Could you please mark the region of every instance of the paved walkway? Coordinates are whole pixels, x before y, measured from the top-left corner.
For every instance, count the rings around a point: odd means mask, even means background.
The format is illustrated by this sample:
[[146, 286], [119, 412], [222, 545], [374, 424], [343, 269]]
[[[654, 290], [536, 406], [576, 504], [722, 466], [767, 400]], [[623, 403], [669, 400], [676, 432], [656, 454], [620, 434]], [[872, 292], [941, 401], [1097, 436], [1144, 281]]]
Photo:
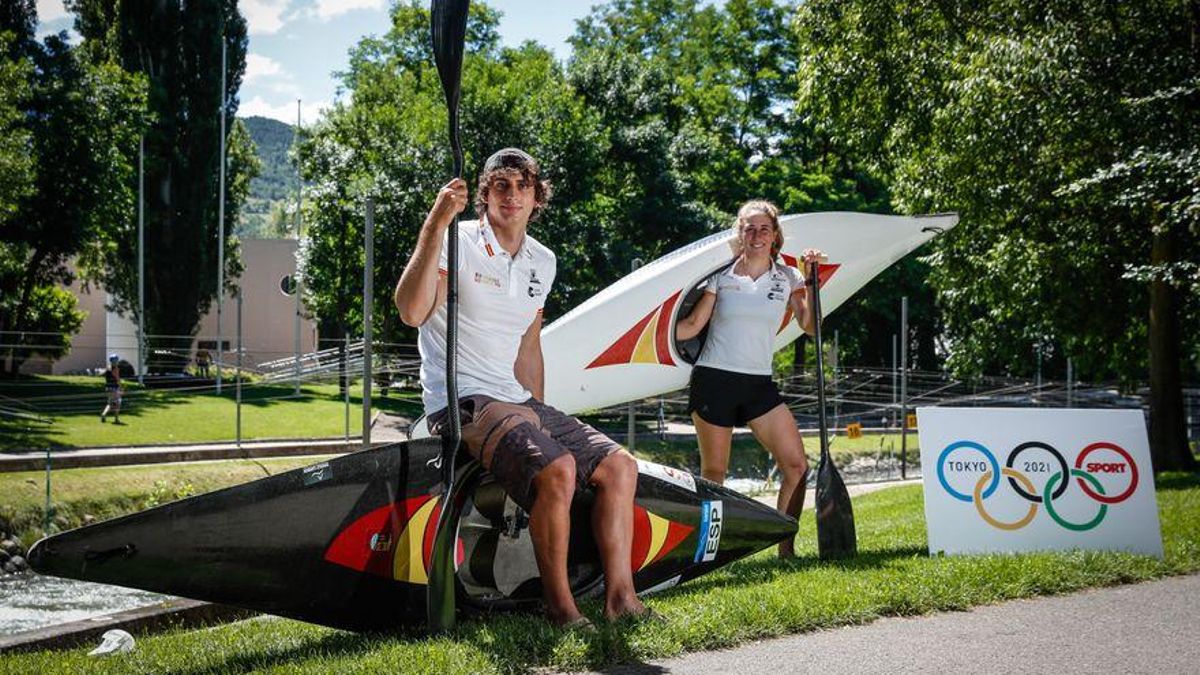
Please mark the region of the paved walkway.
[[736, 675], [798, 673], [889, 673], [1191, 673], [1200, 672], [1200, 643], [1193, 634], [1200, 623], [1200, 576], [1187, 576], [1140, 584], [1088, 591], [1066, 596], [1015, 601], [961, 612], [945, 613], [924, 617], [883, 619], [870, 624], [763, 641], [727, 651], [694, 653], [680, 658], [614, 668], [604, 672], [610, 675], [678, 674], [715, 675], [727, 672]]

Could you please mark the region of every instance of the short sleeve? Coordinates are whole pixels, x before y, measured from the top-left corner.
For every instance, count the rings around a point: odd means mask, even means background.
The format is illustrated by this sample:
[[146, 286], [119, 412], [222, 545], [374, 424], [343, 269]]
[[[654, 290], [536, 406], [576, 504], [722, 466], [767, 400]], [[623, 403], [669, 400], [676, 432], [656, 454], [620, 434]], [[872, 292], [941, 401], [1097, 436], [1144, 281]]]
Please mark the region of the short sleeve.
[[726, 269], [722, 269], [709, 276], [704, 288], [704, 292], [715, 294], [718, 294], [719, 282], [720, 277], [726, 272]]
[[792, 293], [803, 290], [805, 285], [805, 281], [798, 271], [794, 268], [786, 266], [783, 268], [788, 279]]
[[544, 291], [538, 298], [538, 314], [542, 313], [546, 300], [549, 295], [556, 276], [557, 260], [553, 253], [550, 252], [548, 259], [543, 268], [544, 282]]
[[[449, 267], [448, 258], [448, 242], [449, 228], [447, 228], [443, 235], [439, 256], [438, 267], [439, 276], [447, 276]], [[464, 260], [463, 251], [463, 247], [469, 244], [469, 237], [465, 232], [466, 229], [461, 223], [458, 228], [459, 242], [459, 249], [458, 266], [460, 273], [463, 269], [463, 264]]]

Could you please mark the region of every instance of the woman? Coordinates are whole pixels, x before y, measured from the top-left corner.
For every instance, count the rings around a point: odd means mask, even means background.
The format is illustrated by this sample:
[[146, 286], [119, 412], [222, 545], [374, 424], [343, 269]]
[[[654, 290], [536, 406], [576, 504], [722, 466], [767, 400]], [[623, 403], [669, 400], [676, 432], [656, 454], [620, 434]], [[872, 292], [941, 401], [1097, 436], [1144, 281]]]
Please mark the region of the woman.
[[[815, 328], [806, 283], [797, 271], [776, 261], [784, 240], [776, 207], [768, 201], [752, 200], [740, 207], [734, 226], [741, 251], [731, 266], [713, 276], [692, 312], [677, 325], [676, 339], [690, 340], [708, 324], [710, 332], [691, 376], [689, 411], [697, 429], [703, 478], [722, 484], [728, 467], [733, 427], [748, 425], [760, 443], [771, 453], [784, 476], [776, 507], [798, 519], [804, 502], [807, 460], [796, 423], [772, 380], [773, 342], [789, 307], [803, 331], [812, 335]], [[821, 252], [809, 248], [803, 252], [805, 269], [821, 257]], [[794, 557], [793, 541], [780, 543], [780, 557]]]

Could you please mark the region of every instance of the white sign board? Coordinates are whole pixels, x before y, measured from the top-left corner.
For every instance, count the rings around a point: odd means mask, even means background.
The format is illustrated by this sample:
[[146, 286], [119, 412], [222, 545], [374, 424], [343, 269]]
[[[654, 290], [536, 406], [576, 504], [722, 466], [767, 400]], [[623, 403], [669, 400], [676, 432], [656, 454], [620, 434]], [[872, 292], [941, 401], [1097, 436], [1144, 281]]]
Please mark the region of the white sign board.
[[1141, 410], [1109, 410], [929, 407], [917, 410], [929, 552], [946, 554], [1081, 549], [1119, 550], [1162, 557], [1163, 551], [1144, 416]]

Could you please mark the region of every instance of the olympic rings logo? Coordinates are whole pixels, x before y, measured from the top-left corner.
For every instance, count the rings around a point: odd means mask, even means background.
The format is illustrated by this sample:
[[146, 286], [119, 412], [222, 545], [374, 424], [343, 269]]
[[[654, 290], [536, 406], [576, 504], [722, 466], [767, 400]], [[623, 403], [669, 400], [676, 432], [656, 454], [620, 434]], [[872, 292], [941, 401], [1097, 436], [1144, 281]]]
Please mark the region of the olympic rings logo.
[[[1016, 446], [1008, 455], [1004, 467], [1000, 467], [997, 458], [988, 448], [974, 441], [962, 440], [950, 444], [941, 452], [936, 466], [939, 483], [948, 494], [958, 500], [974, 504], [980, 517], [990, 525], [998, 529], [1012, 531], [1021, 529], [1033, 521], [1041, 504], [1054, 522], [1066, 529], [1078, 532], [1094, 529], [1106, 518], [1108, 506], [1128, 500], [1138, 488], [1139, 476], [1137, 464], [1125, 449], [1113, 443], [1104, 441], [1090, 444], [1081, 451], [1072, 468], [1057, 448], [1039, 441], [1029, 441]], [[1031, 503], [1021, 518], [1007, 522], [997, 519], [986, 510], [985, 502], [1000, 487], [1002, 475], [1016, 495]], [[1065, 494], [1071, 484], [1071, 476], [1084, 494], [1099, 505], [1095, 516], [1085, 522], [1073, 522], [1063, 517], [1053, 503]], [[1041, 471], [1056, 470], [1039, 490], [1026, 474], [1015, 468], [1018, 458], [1028, 450], [1043, 450], [1053, 457], [1053, 462], [1026, 462], [1026, 467]], [[946, 475], [947, 465], [958, 471], [983, 470], [969, 495], [949, 485]], [[1128, 488], [1118, 494], [1108, 495], [1095, 473], [1130, 475]], [[1089, 455], [1100, 450], [1112, 451], [1121, 457], [1125, 462], [1086, 462]], [[969, 461], [963, 460], [949, 461], [950, 455], [957, 451], [972, 451], [981, 455], [983, 460]]]

